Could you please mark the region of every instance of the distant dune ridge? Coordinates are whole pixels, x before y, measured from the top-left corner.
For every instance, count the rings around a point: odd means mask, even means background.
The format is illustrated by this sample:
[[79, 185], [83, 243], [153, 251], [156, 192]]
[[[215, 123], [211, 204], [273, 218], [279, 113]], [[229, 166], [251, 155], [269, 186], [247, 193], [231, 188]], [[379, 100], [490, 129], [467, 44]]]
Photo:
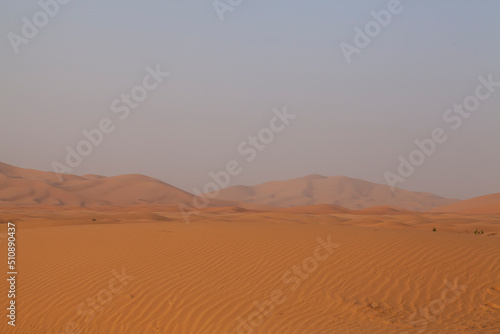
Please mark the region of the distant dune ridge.
[[[346, 213], [356, 209], [368, 214], [381, 213], [401, 213], [407, 210], [412, 211], [447, 212], [473, 214], [500, 214], [500, 193], [488, 195], [462, 201], [442, 197], [429, 193], [415, 192], [398, 189], [392, 192], [389, 186], [343, 176], [327, 177], [315, 174], [304, 177], [283, 181], [273, 181], [254, 186], [235, 186], [220, 190], [219, 194], [215, 199], [208, 196], [208, 207], [231, 207], [262, 211], [290, 208], [291, 212], [316, 213]], [[148, 176], [135, 174], [108, 177], [97, 175], [85, 175], [81, 176], [64, 174], [61, 182], [56, 173], [20, 168], [0, 162], [0, 206], [37, 205], [78, 206], [84, 207], [106, 205], [128, 205], [147, 204], [172, 205], [183, 204], [193, 206], [195, 195]]]
[[468, 214], [500, 214], [500, 193], [493, 194], [477, 197], [470, 199], [458, 202], [441, 207], [435, 208], [428, 211], [432, 212], [446, 212]]
[[38, 204], [51, 205], [85, 206], [100, 205], [162, 204], [178, 204], [183, 203], [187, 204], [192, 202], [194, 195], [156, 179], [141, 175], [124, 175], [112, 177], [93, 175], [78, 176], [72, 175], [63, 175], [64, 180], [60, 182], [55, 173], [19, 168], [0, 162], [0, 205], [34, 205]]
[[415, 192], [397, 189], [393, 192], [389, 186], [368, 182], [363, 180], [340, 176], [327, 177], [316, 174], [291, 180], [269, 182], [254, 186], [235, 186], [221, 190], [218, 199], [231, 200], [249, 203], [285, 207], [304, 206], [322, 204], [330, 204], [353, 210], [357, 210], [379, 206], [391, 206], [413, 211], [423, 211], [457, 202], [455, 199], [448, 199], [429, 193]]

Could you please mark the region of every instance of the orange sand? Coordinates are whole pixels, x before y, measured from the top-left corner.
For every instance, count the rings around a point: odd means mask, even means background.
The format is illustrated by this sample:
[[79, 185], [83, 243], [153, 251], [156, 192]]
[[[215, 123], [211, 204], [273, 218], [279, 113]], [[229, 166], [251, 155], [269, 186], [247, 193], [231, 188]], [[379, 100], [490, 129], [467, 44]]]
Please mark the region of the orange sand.
[[[295, 211], [204, 210], [186, 225], [176, 207], [148, 206], [77, 208], [32, 206], [0, 208], [2, 222], [16, 222], [18, 231], [18, 315], [16, 329], [9, 328], [5, 319], [0, 324], [0, 333], [323, 333], [419, 333], [423, 329], [428, 333], [500, 333], [500, 216], [394, 212], [394, 208], [376, 209], [379, 213], [341, 212], [329, 213], [337, 209], [323, 206], [299, 209]], [[329, 250], [321, 248], [317, 238], [341, 245]], [[0, 244], [6, 246], [6, 224], [1, 224]], [[485, 235], [473, 235], [474, 228], [484, 229]], [[0, 286], [2, 293], [8, 291], [4, 280]], [[264, 316], [256, 305], [265, 305]], [[7, 253], [3, 251], [0, 259], [3, 264]], [[450, 287], [455, 284], [455, 295]]]

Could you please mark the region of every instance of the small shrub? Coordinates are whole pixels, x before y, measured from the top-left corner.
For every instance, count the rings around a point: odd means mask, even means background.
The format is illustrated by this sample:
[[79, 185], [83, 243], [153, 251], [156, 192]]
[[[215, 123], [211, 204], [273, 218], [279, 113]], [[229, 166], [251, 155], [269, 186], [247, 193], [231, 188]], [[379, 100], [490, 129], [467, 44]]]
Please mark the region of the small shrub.
[[96, 221], [95, 217], [94, 219], [93, 217], [92, 221]]
[[473, 233], [477, 235], [482, 234], [484, 234], [484, 231], [482, 230], [478, 230], [476, 227], [476, 229]]
[[436, 232], [438, 230], [434, 227], [432, 231]]

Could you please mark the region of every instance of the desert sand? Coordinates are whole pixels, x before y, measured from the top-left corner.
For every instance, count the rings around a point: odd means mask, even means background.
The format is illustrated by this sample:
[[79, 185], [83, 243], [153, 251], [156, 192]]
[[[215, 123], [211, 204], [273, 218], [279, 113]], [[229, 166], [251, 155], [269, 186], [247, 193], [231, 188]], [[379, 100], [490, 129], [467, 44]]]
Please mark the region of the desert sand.
[[[50, 173], [26, 170], [3, 164], [1, 168], [0, 244], [7, 248], [7, 221], [16, 224], [17, 259], [16, 328], [0, 322], [0, 333], [133, 333], [318, 333], [500, 333], [500, 218], [497, 194], [460, 202], [408, 192], [406, 199], [396, 201], [400, 206], [384, 201], [385, 191], [373, 189], [367, 196], [382, 194], [370, 207], [365, 197], [353, 199], [362, 207], [346, 207], [326, 202], [306, 206], [274, 205], [268, 201], [244, 203], [212, 200], [208, 206], [192, 213], [187, 222], [178, 204], [190, 203], [192, 195], [160, 181], [139, 175], [111, 177], [65, 175], [62, 182]], [[10, 287], [4, 279], [0, 285], [4, 295]], [[0, 252], [0, 260], [6, 264], [8, 252]], [[425, 212], [410, 211], [409, 206], [417, 209], [432, 208]], [[436, 203], [451, 204], [433, 209]], [[346, 180], [334, 178], [333, 183]]]
[[[186, 224], [175, 207], [151, 207], [145, 206], [77, 208], [30, 206], [1, 208], [2, 224], [9, 220], [18, 226], [18, 326], [13, 331], [5, 322], [0, 323], [1, 333], [325, 333], [442, 333], [498, 333], [500, 326], [500, 217], [493, 215], [470, 215], [400, 212], [377, 209], [378, 214], [354, 212], [331, 213], [326, 207], [298, 208], [296, 212], [289, 210], [260, 211], [224, 209], [202, 211]], [[323, 249], [318, 239], [339, 245]], [[473, 235], [474, 228], [484, 229], [484, 235]], [[0, 243], [5, 244], [6, 234], [3, 228]], [[7, 290], [5, 280], [0, 288]]]

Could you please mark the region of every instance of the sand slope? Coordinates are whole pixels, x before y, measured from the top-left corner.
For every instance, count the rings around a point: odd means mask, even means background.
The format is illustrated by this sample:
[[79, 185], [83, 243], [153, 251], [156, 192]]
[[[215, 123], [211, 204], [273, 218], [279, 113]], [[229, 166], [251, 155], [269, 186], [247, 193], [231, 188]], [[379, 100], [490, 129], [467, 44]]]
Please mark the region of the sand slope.
[[217, 198], [221, 199], [238, 201], [250, 203], [283, 207], [315, 205], [316, 204], [331, 204], [354, 210], [377, 206], [386, 205], [398, 207], [413, 211], [422, 211], [456, 202], [458, 200], [448, 199], [428, 193], [414, 192], [397, 189], [393, 192], [388, 186], [342, 176], [326, 177], [318, 175], [312, 175], [304, 177], [285, 181], [277, 181], [265, 183], [255, 186], [236, 186], [221, 190]]
[[[57, 205], [80, 206], [109, 205], [160, 204], [192, 204], [194, 195], [156, 179], [142, 175], [125, 175], [110, 177], [95, 175], [78, 176], [62, 174], [63, 180], [59, 180], [55, 173], [24, 169], [0, 163], [0, 205], [6, 206], [17, 205]], [[225, 201], [209, 200], [209, 205], [229, 205]]]
[[436, 208], [429, 210], [431, 212], [449, 212], [471, 214], [500, 214], [500, 193], [495, 193], [497, 194], [492, 194], [473, 198], [448, 205]]

